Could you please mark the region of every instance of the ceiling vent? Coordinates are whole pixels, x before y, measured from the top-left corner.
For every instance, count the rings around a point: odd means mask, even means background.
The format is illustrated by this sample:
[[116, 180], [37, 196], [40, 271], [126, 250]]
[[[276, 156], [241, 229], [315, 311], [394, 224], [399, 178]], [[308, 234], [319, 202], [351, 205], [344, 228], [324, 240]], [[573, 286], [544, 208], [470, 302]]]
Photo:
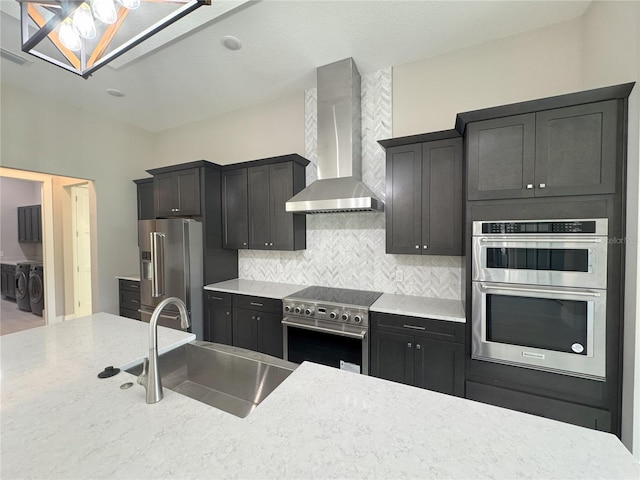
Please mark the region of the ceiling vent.
[[32, 63], [32, 61], [21, 56], [13, 53], [9, 51], [4, 48], [0, 47], [0, 57], [7, 60], [12, 62], [18, 65], [27, 65]]

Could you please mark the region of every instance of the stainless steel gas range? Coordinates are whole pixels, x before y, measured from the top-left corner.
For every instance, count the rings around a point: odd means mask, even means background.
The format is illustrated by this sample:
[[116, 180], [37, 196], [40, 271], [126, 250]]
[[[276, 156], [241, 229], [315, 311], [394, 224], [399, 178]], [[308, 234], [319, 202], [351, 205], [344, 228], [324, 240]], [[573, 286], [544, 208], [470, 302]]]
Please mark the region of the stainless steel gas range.
[[310, 361], [364, 374], [369, 374], [369, 309], [382, 293], [376, 292], [312, 286], [283, 299], [284, 317], [282, 321], [284, 340], [284, 358], [295, 363]]

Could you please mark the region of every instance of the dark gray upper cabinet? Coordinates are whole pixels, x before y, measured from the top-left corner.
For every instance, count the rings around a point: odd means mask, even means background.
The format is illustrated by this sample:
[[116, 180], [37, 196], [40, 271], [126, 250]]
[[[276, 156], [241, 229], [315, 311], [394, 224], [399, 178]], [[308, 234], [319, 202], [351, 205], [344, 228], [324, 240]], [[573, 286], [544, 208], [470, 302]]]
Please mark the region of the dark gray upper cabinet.
[[154, 187], [153, 178], [148, 178], [146, 179], [133, 180], [137, 187], [137, 204], [138, 220], [155, 219], [154, 202]]
[[286, 155], [280, 157], [276, 157], [226, 166], [224, 172], [223, 207], [223, 223], [225, 231], [225, 248], [245, 248], [269, 250], [297, 250], [306, 248], [306, 216], [285, 211], [285, 202], [305, 187], [305, 168], [309, 161], [297, 155]]
[[17, 207], [18, 229], [18, 243], [42, 243], [41, 210], [41, 205], [32, 205], [30, 206], [25, 206]]
[[154, 175], [155, 215], [158, 218], [192, 216], [198, 216], [201, 212], [200, 181], [200, 168], [187, 168], [189, 169], [166, 172]]
[[223, 218], [223, 248], [244, 249], [248, 248], [248, 204], [247, 181], [247, 168], [242, 168], [234, 170], [224, 171], [222, 175], [222, 196]]
[[617, 100], [604, 101], [474, 122], [467, 125], [468, 200], [476, 200], [615, 193], [615, 178], [617, 155], [617, 128], [618, 106]]
[[617, 100], [601, 102], [540, 112], [536, 114], [536, 141], [535, 186], [536, 196], [599, 194], [615, 193], [617, 146]]
[[467, 130], [468, 188], [468, 198], [472, 200], [505, 198], [521, 198], [533, 196], [535, 149], [535, 114], [526, 114], [471, 123]]
[[462, 139], [457, 137], [427, 142], [391, 147], [387, 149], [386, 180], [386, 253], [414, 254], [462, 255]]

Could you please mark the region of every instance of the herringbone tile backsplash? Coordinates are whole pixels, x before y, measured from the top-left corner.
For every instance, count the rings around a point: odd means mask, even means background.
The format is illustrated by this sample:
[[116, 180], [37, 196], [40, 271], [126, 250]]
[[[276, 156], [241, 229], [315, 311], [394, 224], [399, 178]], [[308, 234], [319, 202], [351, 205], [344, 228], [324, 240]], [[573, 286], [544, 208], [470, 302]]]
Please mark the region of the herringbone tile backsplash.
[[[321, 214], [307, 215], [307, 250], [293, 252], [249, 250], [239, 250], [239, 277], [246, 279], [348, 288], [452, 299], [461, 299], [461, 257], [404, 255], [385, 255], [385, 213], [358, 213]], [[385, 151], [376, 141], [392, 137], [392, 72], [390, 68], [362, 77], [362, 126], [363, 180], [381, 199], [385, 200]], [[317, 139], [316, 116], [316, 89], [305, 91], [305, 154], [311, 162], [307, 168], [307, 186], [317, 178], [316, 159]]]

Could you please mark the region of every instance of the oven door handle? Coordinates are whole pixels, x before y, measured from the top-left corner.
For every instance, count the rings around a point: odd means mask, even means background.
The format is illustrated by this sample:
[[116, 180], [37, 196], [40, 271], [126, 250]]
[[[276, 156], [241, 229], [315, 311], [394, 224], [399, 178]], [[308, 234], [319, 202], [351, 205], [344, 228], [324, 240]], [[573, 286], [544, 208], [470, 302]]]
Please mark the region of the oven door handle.
[[564, 243], [602, 243], [603, 239], [601, 238], [585, 238], [563, 237], [539, 237], [541, 236], [524, 238], [521, 237], [517, 238], [501, 236], [503, 237], [496, 237], [490, 238], [481, 236], [480, 241], [484, 243], [492, 242], [523, 243]]
[[366, 337], [366, 330], [363, 330], [359, 333], [336, 330], [326, 328], [315, 325], [308, 325], [292, 322], [284, 319], [280, 322], [285, 326], [298, 328], [326, 333], [334, 334], [340, 336], [359, 339], [362, 340]]
[[564, 289], [560, 292], [555, 290], [545, 289], [516, 287], [512, 286], [504, 286], [494, 287], [481, 283], [480, 286], [483, 291], [491, 290], [500, 291], [510, 291], [519, 292], [538, 293], [557, 294], [559, 293], [580, 296], [599, 297], [601, 296], [600, 292], [577, 290], [568, 290]]

